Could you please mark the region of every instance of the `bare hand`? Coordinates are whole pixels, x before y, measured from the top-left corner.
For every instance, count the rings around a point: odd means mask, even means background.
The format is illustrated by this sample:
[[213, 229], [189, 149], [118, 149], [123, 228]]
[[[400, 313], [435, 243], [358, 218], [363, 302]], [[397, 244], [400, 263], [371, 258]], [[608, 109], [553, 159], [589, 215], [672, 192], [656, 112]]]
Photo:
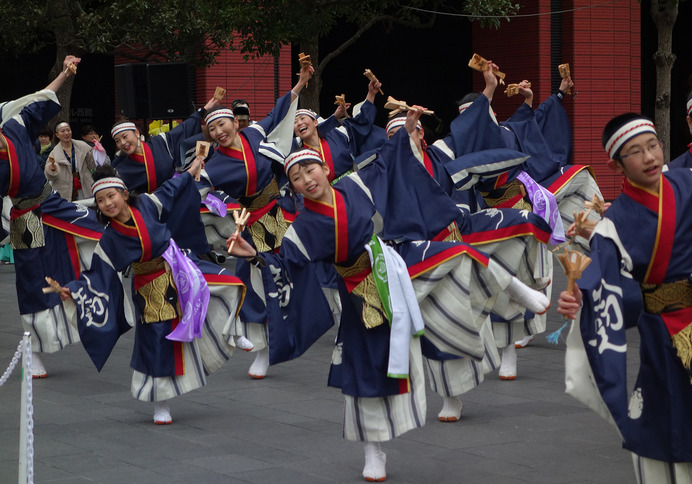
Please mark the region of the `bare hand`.
[[577, 224], [572, 222], [565, 232], [568, 237], [580, 236], [588, 240], [590, 240], [595, 225], [586, 223], [587, 224], [580, 224], [579, 228], [577, 228]]
[[205, 104], [204, 108], [207, 112], [220, 104], [220, 102], [217, 98], [213, 97]]
[[233, 249], [231, 254], [237, 257], [250, 258], [257, 256], [257, 251], [240, 235], [235, 233], [227, 239], [227, 250], [233, 241], [234, 243]]
[[66, 287], [61, 287], [60, 290], [59, 295], [62, 301], [67, 301], [67, 300], [72, 298], [71, 291]]
[[351, 103], [346, 103], [342, 105], [339, 105], [336, 109], [334, 113], [334, 116], [338, 119], [342, 119], [348, 116], [347, 110], [351, 107]]
[[369, 99], [371, 95], [372, 96], [372, 100], [380, 90], [382, 86], [382, 84], [379, 80], [375, 81], [376, 80], [372, 80], [369, 82], [368, 89], [368, 97]]
[[557, 312], [570, 319], [576, 319], [576, 315], [581, 307], [582, 297], [581, 292], [575, 284], [574, 290], [572, 294], [566, 291], [561, 292], [558, 302]]
[[568, 77], [563, 78], [560, 85], [559, 90], [563, 92], [563, 93], [567, 93], [570, 88], [571, 90], [574, 86], [574, 83], [569, 75]]
[[80, 61], [81, 63], [81, 58], [71, 55], [67, 55], [64, 60], [63, 63], [63, 71], [65, 71], [68, 67], [71, 64], [78, 65]]
[[200, 156], [196, 156], [190, 165], [187, 171], [194, 177], [197, 178], [199, 175], [204, 165], [204, 159]]
[[518, 89], [520, 94], [524, 97], [528, 104], [530, 104], [530, 100], [531, 102], [533, 98], [533, 92], [531, 88], [530, 87], [530, 82], [527, 80], [522, 80], [518, 85]]
[[487, 68], [483, 73], [484, 81], [485, 79], [486, 86], [483, 93], [488, 100], [492, 100], [495, 91], [497, 87], [499, 82], [497, 77], [493, 74], [493, 70], [499, 70], [499, 67], [491, 61], [488, 61]]
[[301, 68], [299, 79], [303, 84], [304, 85], [313, 77], [314, 73], [314, 68], [311, 64], [310, 66], [304, 67]]
[[405, 128], [409, 134], [413, 133], [421, 116], [426, 109], [427, 108], [417, 105], [413, 105], [407, 112], [406, 120], [405, 124]]

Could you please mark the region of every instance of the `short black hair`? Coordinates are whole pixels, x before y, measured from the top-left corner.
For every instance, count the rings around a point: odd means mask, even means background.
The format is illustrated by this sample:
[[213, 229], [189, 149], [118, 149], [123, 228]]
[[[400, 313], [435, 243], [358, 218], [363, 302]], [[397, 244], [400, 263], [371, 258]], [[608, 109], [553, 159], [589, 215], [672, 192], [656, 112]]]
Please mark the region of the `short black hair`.
[[465, 95], [462, 99], [457, 102], [457, 107], [459, 107], [467, 103], [472, 102], [473, 102], [478, 99], [481, 95], [480, 93], [474, 92], [470, 92]]
[[82, 127], [80, 132], [82, 137], [86, 136], [92, 132], [97, 133], [95, 126], [91, 125], [86, 125]]

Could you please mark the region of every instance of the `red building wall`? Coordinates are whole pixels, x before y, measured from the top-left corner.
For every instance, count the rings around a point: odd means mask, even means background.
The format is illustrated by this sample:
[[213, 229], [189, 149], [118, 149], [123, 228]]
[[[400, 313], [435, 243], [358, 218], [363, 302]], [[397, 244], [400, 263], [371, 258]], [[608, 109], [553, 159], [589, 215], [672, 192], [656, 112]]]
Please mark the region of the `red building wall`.
[[[572, 121], [573, 147], [573, 163], [592, 165], [605, 198], [614, 199], [620, 192], [622, 179], [606, 167], [607, 158], [600, 142], [603, 126], [614, 116], [623, 112], [640, 110], [641, 83], [640, 4], [635, 0], [628, 0], [595, 7], [587, 0], [561, 1], [562, 15], [562, 62], [569, 62], [578, 97], [565, 99], [564, 105]], [[508, 83], [531, 80], [534, 93], [534, 108], [551, 94], [551, 75], [556, 66], [550, 66], [551, 41], [550, 0], [525, 0], [519, 13], [526, 16], [512, 18], [509, 23], [503, 23], [499, 30], [482, 29], [474, 24], [473, 50], [484, 57], [493, 60], [507, 76]], [[507, 119], [523, 100], [519, 97], [506, 98], [499, 88], [492, 103], [500, 119]], [[483, 78], [478, 74], [474, 79], [474, 90], [483, 90]]]
[[278, 57], [278, 72], [275, 73], [275, 62], [273, 56], [265, 56], [244, 61], [243, 56], [238, 50], [229, 50], [221, 54], [217, 59], [217, 63], [210, 67], [197, 70], [196, 74], [197, 82], [196, 104], [203, 105], [213, 96], [214, 91], [217, 86], [222, 87], [227, 90], [224, 102], [229, 105], [235, 99], [245, 99], [250, 105], [252, 118], [257, 120], [265, 117], [275, 105], [274, 86], [276, 73], [279, 85], [279, 97], [287, 93], [293, 85], [291, 81], [297, 78], [291, 74], [291, 46], [284, 46]]
[[[249, 103], [253, 119], [261, 119], [269, 113], [275, 104], [275, 78], [278, 79], [279, 96], [286, 94], [292, 87], [292, 79], [296, 79], [291, 73], [291, 46], [284, 46], [278, 56], [278, 71], [275, 67], [275, 61], [273, 56], [266, 56], [250, 59], [246, 63], [239, 50], [227, 50], [217, 57], [217, 62], [212, 67], [196, 69], [195, 74], [194, 101], [197, 106], [204, 106], [208, 100], [212, 97], [217, 86], [222, 87], [227, 90], [223, 103], [229, 105], [235, 99], [244, 99]], [[137, 62], [121, 55], [115, 55], [114, 60], [114, 65]]]

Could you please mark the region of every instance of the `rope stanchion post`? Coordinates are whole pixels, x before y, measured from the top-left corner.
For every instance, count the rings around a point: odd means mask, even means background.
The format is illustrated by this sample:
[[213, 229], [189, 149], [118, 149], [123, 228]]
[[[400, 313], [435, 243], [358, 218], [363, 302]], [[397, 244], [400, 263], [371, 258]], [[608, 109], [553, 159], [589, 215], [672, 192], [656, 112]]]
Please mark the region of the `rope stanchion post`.
[[22, 342], [20, 344], [22, 356], [21, 389], [20, 418], [19, 454], [18, 481], [19, 484], [33, 484], [33, 425], [32, 380], [31, 363], [32, 357], [30, 333], [25, 331]]

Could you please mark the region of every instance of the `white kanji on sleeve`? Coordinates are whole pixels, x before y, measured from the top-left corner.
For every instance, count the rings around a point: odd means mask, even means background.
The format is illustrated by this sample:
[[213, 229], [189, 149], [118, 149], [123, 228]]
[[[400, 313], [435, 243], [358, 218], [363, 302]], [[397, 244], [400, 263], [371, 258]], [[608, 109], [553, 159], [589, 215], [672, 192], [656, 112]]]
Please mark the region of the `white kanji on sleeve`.
[[624, 326], [624, 320], [621, 307], [619, 302], [622, 297], [622, 290], [619, 286], [607, 284], [602, 278], [600, 287], [596, 289], [592, 293], [594, 304], [594, 309], [597, 313], [595, 320], [596, 330], [598, 337], [587, 342], [593, 347], [598, 347], [599, 354], [603, 354], [605, 350], [610, 350], [622, 353], [626, 352], [626, 344], [618, 345], [614, 344], [609, 341], [608, 333], [621, 330]]

